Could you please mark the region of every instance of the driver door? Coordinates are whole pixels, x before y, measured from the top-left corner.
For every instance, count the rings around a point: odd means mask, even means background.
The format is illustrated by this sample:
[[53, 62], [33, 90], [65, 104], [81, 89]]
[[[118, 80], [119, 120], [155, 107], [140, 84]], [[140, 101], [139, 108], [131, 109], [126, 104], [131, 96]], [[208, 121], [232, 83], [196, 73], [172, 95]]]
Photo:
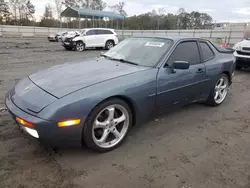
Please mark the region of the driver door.
[[[156, 103], [157, 107], [161, 107], [174, 105], [179, 104], [181, 105], [196, 100], [201, 95], [203, 88], [204, 82], [206, 79], [206, 75], [205, 64], [201, 63], [201, 59], [198, 46], [197, 41], [186, 41], [178, 44], [173, 52], [170, 56], [165, 66], [162, 66], [159, 71], [157, 78], [157, 94]], [[173, 72], [171, 67], [174, 61], [186, 61], [190, 63], [189, 69], [183, 70], [179, 70], [175, 69]]]

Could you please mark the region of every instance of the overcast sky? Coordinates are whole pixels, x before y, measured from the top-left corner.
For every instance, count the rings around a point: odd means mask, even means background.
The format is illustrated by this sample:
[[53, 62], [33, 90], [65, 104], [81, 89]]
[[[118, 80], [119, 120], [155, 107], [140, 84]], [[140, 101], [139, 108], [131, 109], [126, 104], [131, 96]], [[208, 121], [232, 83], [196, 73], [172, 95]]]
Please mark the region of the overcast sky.
[[[209, 14], [213, 17], [214, 21], [219, 22], [229, 21], [234, 22], [245, 22], [250, 21], [250, 0], [156, 0], [124, 0], [126, 3], [125, 9], [129, 16], [136, 15], [143, 13], [149, 12], [153, 9], [157, 9], [162, 7], [166, 9], [166, 13], [176, 13], [179, 8], [185, 8], [186, 12], [196, 11], [205, 12]], [[45, 4], [50, 3], [54, 6], [54, 0], [31, 0], [36, 7], [36, 18], [40, 18], [43, 13]], [[118, 0], [103, 0], [109, 5], [117, 4]]]

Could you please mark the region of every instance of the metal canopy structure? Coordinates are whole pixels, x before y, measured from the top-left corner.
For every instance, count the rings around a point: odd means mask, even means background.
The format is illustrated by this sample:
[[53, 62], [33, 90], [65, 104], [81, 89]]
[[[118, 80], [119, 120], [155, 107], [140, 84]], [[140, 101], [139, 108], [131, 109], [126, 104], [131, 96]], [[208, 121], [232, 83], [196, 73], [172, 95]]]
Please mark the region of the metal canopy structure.
[[61, 14], [62, 17], [69, 17], [82, 18], [93, 19], [106, 18], [115, 19], [119, 19], [123, 20], [124, 18], [124, 16], [113, 12], [110, 12], [95, 10], [87, 8], [71, 8], [69, 7], [65, 9]]

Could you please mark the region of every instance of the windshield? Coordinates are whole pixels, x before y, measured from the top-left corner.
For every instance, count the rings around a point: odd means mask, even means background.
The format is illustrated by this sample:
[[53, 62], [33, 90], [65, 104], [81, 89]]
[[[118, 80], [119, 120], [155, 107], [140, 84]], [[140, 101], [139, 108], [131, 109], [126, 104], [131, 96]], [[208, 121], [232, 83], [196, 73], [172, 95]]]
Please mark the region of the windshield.
[[104, 54], [104, 56], [109, 58], [112, 59], [122, 60], [122, 62], [127, 63], [129, 62], [135, 64], [143, 66], [153, 66], [157, 64], [157, 63], [164, 54], [164, 53], [168, 51], [173, 44], [173, 42], [171, 39], [157, 38], [149, 38], [143, 37], [145, 38], [129, 38], [124, 40]]

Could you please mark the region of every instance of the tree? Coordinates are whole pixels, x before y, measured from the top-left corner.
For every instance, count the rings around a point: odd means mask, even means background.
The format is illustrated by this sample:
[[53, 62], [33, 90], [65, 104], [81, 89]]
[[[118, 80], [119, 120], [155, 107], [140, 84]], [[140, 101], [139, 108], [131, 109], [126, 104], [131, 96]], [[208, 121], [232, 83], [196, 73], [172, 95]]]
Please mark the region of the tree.
[[86, 7], [86, 3], [87, 2], [90, 2], [90, 0], [86, 0], [86, 1], [85, 3], [85, 0], [65, 0], [61, 3], [67, 7], [78, 7], [76, 8], [82, 7]]
[[106, 8], [107, 4], [101, 0], [93, 0], [90, 2], [88, 1], [90, 0], [85, 1], [89, 3], [90, 3], [89, 6], [87, 6], [88, 4], [86, 2], [86, 6], [91, 8], [91, 9], [96, 10], [102, 10]]
[[45, 8], [43, 16], [44, 19], [52, 19], [53, 17], [52, 8], [50, 4], [49, 3], [45, 5]]
[[33, 17], [33, 15], [35, 12], [35, 6], [29, 1], [31, 0], [29, 0], [26, 2], [25, 11], [26, 19]]
[[119, 3], [115, 5], [109, 7], [111, 8], [113, 12], [117, 12], [125, 17], [127, 16], [127, 14], [125, 10], [124, 11], [125, 4], [126, 6], [125, 2], [121, 1], [119, 1]]
[[56, 6], [57, 18], [61, 20], [62, 4], [63, 5], [62, 3], [64, 2], [61, 0], [54, 0], [55, 6]]
[[3, 24], [1, 23], [6, 22], [9, 16], [9, 7], [7, 2], [4, 1], [6, 0], [0, 0], [0, 24]]

